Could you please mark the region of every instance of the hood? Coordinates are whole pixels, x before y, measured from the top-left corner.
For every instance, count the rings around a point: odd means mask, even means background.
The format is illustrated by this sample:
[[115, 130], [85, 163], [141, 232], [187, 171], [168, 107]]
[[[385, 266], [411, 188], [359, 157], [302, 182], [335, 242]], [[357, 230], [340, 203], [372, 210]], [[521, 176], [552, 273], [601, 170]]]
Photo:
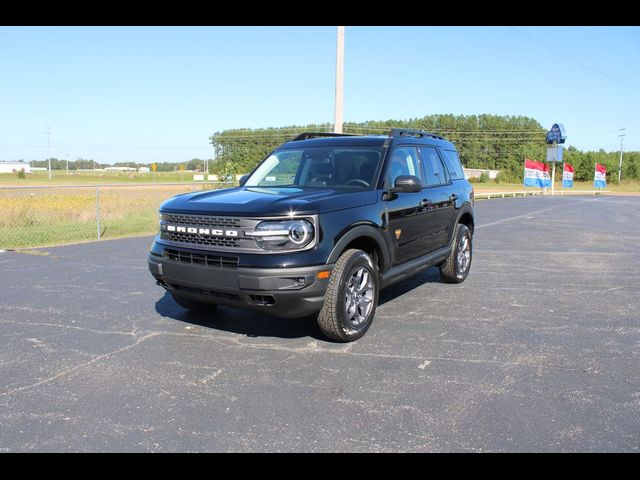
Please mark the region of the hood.
[[238, 187], [238, 188], [191, 193], [176, 196], [169, 199], [162, 204], [160, 208], [161, 212], [241, 216], [271, 216], [284, 215], [294, 212], [298, 214], [316, 214], [357, 207], [375, 203], [378, 197], [374, 190], [337, 190], [329, 188], [325, 189], [312, 188], [308, 189], [287, 187], [280, 188]]

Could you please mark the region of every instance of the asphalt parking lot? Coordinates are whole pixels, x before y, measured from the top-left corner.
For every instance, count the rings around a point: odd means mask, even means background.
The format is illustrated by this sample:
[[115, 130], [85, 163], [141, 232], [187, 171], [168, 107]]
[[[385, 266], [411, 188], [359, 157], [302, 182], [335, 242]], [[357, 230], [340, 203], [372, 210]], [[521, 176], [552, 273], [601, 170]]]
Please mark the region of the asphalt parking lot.
[[352, 344], [326, 342], [312, 320], [286, 320], [222, 307], [213, 315], [191, 314], [177, 306], [149, 275], [145, 260], [151, 237], [108, 241], [42, 249], [30, 253], [0, 252], [0, 451], [640, 451], [640, 197], [575, 196], [501, 199], [478, 202], [474, 258], [468, 280], [460, 285], [442, 284], [435, 268], [383, 291], [374, 324], [364, 338]]

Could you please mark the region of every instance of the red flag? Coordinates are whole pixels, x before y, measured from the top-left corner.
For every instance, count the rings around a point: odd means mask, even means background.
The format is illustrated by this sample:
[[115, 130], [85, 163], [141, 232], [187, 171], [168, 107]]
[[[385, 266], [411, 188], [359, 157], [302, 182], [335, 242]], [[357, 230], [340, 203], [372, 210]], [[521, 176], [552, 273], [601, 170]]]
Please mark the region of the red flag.
[[594, 178], [594, 188], [606, 188], [606, 168], [600, 164], [596, 163], [595, 167]]
[[562, 187], [565, 188], [572, 188], [573, 186], [574, 170], [573, 166], [567, 163], [564, 163], [563, 172], [562, 183]]
[[525, 169], [530, 169], [539, 170], [545, 172], [549, 172], [549, 167], [545, 162], [532, 160], [525, 158]]
[[525, 158], [524, 179], [523, 185], [543, 188], [549, 187], [550, 185], [549, 166], [543, 162], [531, 160]]

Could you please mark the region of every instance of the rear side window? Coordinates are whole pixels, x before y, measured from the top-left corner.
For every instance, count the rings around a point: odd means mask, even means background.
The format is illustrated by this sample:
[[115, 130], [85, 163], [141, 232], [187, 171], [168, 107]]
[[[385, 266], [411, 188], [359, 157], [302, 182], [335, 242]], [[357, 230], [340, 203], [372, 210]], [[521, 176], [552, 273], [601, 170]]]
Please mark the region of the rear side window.
[[445, 163], [450, 174], [451, 179], [464, 179], [464, 172], [457, 152], [452, 150], [443, 150]]
[[421, 147], [420, 150], [424, 164], [427, 183], [428, 186], [435, 186], [448, 183], [449, 181], [443, 165], [435, 148], [431, 147]]

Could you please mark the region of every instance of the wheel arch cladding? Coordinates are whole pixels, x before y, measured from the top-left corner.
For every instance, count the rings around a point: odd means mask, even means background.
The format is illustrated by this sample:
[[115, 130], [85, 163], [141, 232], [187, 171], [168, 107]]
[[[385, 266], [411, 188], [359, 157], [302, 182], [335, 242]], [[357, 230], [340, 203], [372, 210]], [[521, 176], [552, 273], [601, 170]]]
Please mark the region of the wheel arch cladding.
[[458, 221], [458, 223], [464, 224], [470, 231], [473, 236], [474, 230], [474, 219], [472, 215], [469, 211], [465, 211], [460, 217]]
[[367, 252], [371, 257], [373, 262], [378, 268], [380, 273], [387, 271], [390, 260], [388, 251], [381, 233], [371, 226], [359, 226], [350, 230], [341, 237], [334, 247], [326, 263], [335, 263], [340, 256], [346, 251], [350, 249], [358, 249]]

